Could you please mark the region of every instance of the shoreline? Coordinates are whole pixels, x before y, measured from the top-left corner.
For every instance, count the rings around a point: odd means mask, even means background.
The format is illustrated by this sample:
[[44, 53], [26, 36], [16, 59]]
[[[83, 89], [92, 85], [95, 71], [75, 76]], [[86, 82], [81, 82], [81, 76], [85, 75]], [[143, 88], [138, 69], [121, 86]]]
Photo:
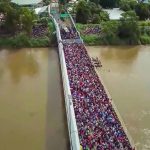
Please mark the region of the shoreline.
[[[39, 48], [56, 48], [58, 47], [54, 45], [51, 45], [47, 46], [39, 46], [27, 47], [29, 46], [25, 47], [17, 47], [3, 46], [1, 47], [0, 45], [0, 51], [4, 49], [10, 50], [11, 51], [15, 51], [16, 49], [16, 51], [21, 49], [32, 48], [36, 48], [34, 49]], [[85, 46], [90, 47], [115, 47], [113, 48], [118, 47], [131, 47], [142, 46], [140, 47], [145, 46], [143, 47], [147, 46], [150, 46], [150, 44], [142, 45], [86, 45], [85, 43]]]
[[[12, 37], [4, 39], [0, 38], [0, 50], [5, 49], [14, 50], [14, 49], [16, 50], [24, 48], [57, 48], [57, 47], [56, 43], [52, 44], [50, 39], [48, 37], [40, 38], [35, 38], [37, 39], [32, 38], [28, 38], [27, 43], [27, 45], [20, 45], [20, 42], [16, 43], [16, 39], [13, 39], [13, 37]], [[129, 47], [144, 46], [150, 46], [150, 44], [137, 44], [133, 45], [125, 44], [98, 44], [100, 45], [94, 44], [87, 44], [85, 41], [85, 46], [92, 47], [123, 47], [121, 46], [125, 47]], [[1, 45], [2, 41], [5, 41], [6, 43], [5, 45], [5, 43]], [[9, 39], [11, 38], [11, 40]], [[9, 42], [11, 43], [8, 43]]]

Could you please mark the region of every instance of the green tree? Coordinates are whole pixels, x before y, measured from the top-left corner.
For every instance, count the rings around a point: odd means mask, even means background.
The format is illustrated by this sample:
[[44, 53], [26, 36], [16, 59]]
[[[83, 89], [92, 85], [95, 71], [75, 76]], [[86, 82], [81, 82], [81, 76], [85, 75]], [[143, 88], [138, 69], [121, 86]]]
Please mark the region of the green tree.
[[108, 21], [109, 19], [109, 14], [107, 12], [103, 11], [101, 11], [100, 14], [100, 21]]
[[136, 8], [135, 10], [137, 15], [139, 16], [140, 20], [144, 20], [150, 18], [150, 5], [148, 4], [143, 3], [139, 3]]
[[112, 43], [114, 42], [112, 41], [116, 41], [117, 37], [118, 27], [118, 21], [109, 21], [107, 22], [102, 22], [101, 24], [102, 28], [102, 32], [103, 38], [106, 42], [107, 44]]
[[112, 8], [116, 6], [118, 2], [118, 0], [100, 0], [100, 5], [104, 8]]
[[99, 24], [100, 22], [100, 18], [99, 14], [94, 14], [92, 19], [92, 23], [95, 24]]
[[89, 0], [92, 2], [96, 4], [97, 5], [101, 4], [100, 3], [100, 0]]
[[20, 19], [19, 10], [18, 9], [10, 8], [8, 12], [7, 13], [5, 22], [5, 26], [8, 31], [12, 33], [15, 33], [18, 28], [20, 23]]
[[98, 14], [102, 11], [102, 7], [99, 7], [101, 6], [96, 4], [96, 3], [90, 1], [86, 4], [90, 7], [89, 8], [91, 15]]
[[51, 0], [43, 0], [44, 5], [49, 5], [50, 1]]
[[100, 16], [100, 13], [103, 12], [102, 7], [100, 5], [96, 5], [94, 2], [88, 1], [88, 2], [84, 0], [83, 0], [79, 1], [79, 2], [76, 7], [76, 20], [78, 23], [82, 23], [85, 24], [89, 22], [92, 23], [99, 23], [102, 18], [102, 16]]
[[79, 3], [77, 4], [76, 11], [76, 20], [79, 24], [80, 23], [86, 24], [88, 21], [91, 15], [90, 8], [87, 2], [83, 0], [79, 1]]
[[3, 1], [5, 0], [1, 0], [0, 3], [0, 12], [4, 14], [5, 15], [5, 19], [4, 26], [7, 31], [12, 33], [16, 33], [15, 32], [18, 28], [20, 22], [19, 15], [20, 14], [19, 11], [20, 10], [18, 6], [16, 4], [10, 3], [10, 2], [9, 0]]
[[0, 3], [0, 12], [2, 13], [6, 13], [9, 8], [10, 10], [10, 2], [6, 0], [5, 2], [5, 0], [1, 0]]
[[26, 35], [29, 35], [30, 36], [32, 32], [32, 28], [34, 24], [34, 19], [35, 21], [36, 17], [35, 13], [27, 8], [21, 8], [21, 10], [20, 14], [21, 12], [20, 16], [23, 30], [28, 34]]
[[122, 10], [127, 11], [134, 10], [136, 8], [137, 2], [136, 0], [120, 0], [119, 5], [119, 6]]
[[127, 12], [122, 14], [122, 18], [119, 20], [121, 21], [119, 26], [118, 29], [118, 33], [119, 37], [124, 39], [129, 40], [130, 45], [131, 44], [137, 42], [138, 42], [140, 35], [140, 33], [138, 23], [138, 17], [137, 17], [135, 12], [133, 11], [127, 11]]

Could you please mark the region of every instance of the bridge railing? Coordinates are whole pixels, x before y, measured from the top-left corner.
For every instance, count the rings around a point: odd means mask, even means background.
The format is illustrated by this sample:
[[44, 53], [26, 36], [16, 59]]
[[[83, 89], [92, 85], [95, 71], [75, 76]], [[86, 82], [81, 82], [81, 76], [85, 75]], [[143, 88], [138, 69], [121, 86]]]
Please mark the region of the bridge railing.
[[68, 11], [66, 12], [68, 13], [72, 23], [76, 30], [82, 43], [84, 43], [82, 38], [81, 37], [80, 33], [77, 29], [74, 21], [72, 17]]
[[[54, 23], [56, 28], [56, 32], [58, 44], [59, 56], [61, 68], [62, 79], [63, 83], [64, 94], [66, 110], [67, 117], [68, 129], [69, 133], [70, 145], [71, 150], [80, 150], [80, 144], [78, 132], [76, 122], [74, 110], [73, 106], [72, 97], [70, 89], [69, 79], [68, 76], [66, 64], [65, 57], [63, 49], [63, 44], [61, 43], [62, 39], [61, 38], [59, 26], [54, 17], [49, 13], [49, 14], [52, 19]], [[48, 8], [48, 12], [50, 12], [50, 5]]]

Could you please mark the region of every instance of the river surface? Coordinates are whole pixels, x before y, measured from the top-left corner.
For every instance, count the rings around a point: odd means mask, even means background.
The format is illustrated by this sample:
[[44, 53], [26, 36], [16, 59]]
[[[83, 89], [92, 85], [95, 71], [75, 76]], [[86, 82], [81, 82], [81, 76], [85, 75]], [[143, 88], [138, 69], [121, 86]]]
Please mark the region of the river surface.
[[[58, 56], [56, 50], [52, 49], [23, 49], [16, 51], [1, 50], [0, 53], [0, 150], [47, 150], [56, 149], [67, 150], [69, 146], [65, 109], [60, 74], [60, 69], [58, 63]], [[150, 47], [146, 46], [124, 47], [114, 47], [107, 46], [103, 47], [88, 47], [88, 51], [91, 57], [99, 57], [102, 63], [103, 67], [97, 70], [102, 77], [130, 133], [139, 150], [150, 150]]]
[[100, 59], [103, 66], [102, 68], [97, 69], [98, 73], [102, 77], [105, 84], [123, 119], [134, 141], [137, 146], [138, 150], [150, 150], [150, 46], [144, 46], [126, 47], [128, 46], [120, 47], [114, 47], [106, 46], [104, 47], [88, 47], [88, 52], [91, 57], [97, 57]]
[[13, 50], [1, 50], [0, 53], [0, 150], [47, 150], [54, 149], [68, 150], [68, 134], [66, 120], [65, 108], [62, 90], [62, 85], [60, 75], [60, 71], [58, 59], [57, 50], [51, 49], [22, 49], [17, 51]]

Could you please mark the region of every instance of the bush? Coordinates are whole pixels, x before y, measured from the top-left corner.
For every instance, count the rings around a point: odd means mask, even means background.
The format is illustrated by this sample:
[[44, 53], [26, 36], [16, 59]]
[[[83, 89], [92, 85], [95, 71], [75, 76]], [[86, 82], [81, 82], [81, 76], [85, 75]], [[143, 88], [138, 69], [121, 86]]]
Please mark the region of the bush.
[[141, 44], [145, 44], [143, 45], [147, 44], [150, 44], [150, 37], [145, 35], [143, 36], [141, 36], [140, 39]]
[[30, 47], [30, 41], [28, 37], [24, 34], [23, 33], [18, 35], [17, 35], [15, 39], [14, 37], [14, 41], [12, 40], [14, 44], [13, 47]]
[[103, 11], [100, 12], [100, 18], [99, 16], [100, 20], [101, 21], [109, 21], [109, 14], [107, 12]]
[[[76, 7], [76, 22], [79, 23], [85, 24], [90, 23], [98, 23], [101, 21], [99, 20], [104, 18], [104, 21], [107, 17], [107, 15], [105, 12], [105, 14], [103, 12], [101, 7], [98, 5], [97, 5], [93, 2], [89, 1], [87, 2], [83, 0], [80, 0]], [[100, 13], [103, 13], [103, 14], [101, 14], [101, 17], [100, 14]]]
[[135, 13], [134, 11], [129, 11], [127, 12], [122, 14], [122, 18], [121, 18], [119, 27], [118, 28], [118, 36], [122, 39], [128, 40], [130, 44], [137, 44], [139, 40], [140, 34], [140, 30], [138, 24], [138, 18]]
[[101, 23], [102, 29], [102, 33], [104, 37], [112, 37], [117, 36], [118, 29], [119, 23], [119, 21], [106, 21], [108, 22], [103, 22]]
[[119, 6], [122, 10], [127, 11], [134, 10], [135, 9], [137, 5], [137, 1], [135, 0], [122, 0], [119, 2]]
[[50, 4], [50, 0], [43, 0], [44, 5], [49, 5]]
[[94, 24], [98, 24], [100, 22], [100, 18], [99, 14], [94, 14], [93, 16], [92, 23]]
[[91, 45], [99, 45], [100, 42], [100, 38], [96, 35], [86, 35], [81, 37], [83, 38], [83, 39], [86, 44]]
[[100, 0], [100, 5], [104, 8], [111, 8], [115, 7], [118, 1], [119, 0]]
[[[76, 24], [78, 30], [81, 34], [81, 36], [86, 44], [89, 45], [127, 45], [136, 44], [140, 44], [139, 40], [140, 41], [139, 37], [136, 38], [138, 39], [130, 38], [120, 38], [118, 35], [118, 28], [120, 25], [120, 21], [107, 21], [105, 22], [101, 22], [101, 24]], [[95, 35], [90, 34], [86, 35], [82, 32], [88, 27], [93, 27], [95, 26], [100, 26], [101, 30], [101, 33], [97, 35], [93, 34]]]
[[141, 3], [143, 4], [139, 3], [136, 7], [135, 11], [138, 16], [139, 16], [140, 20], [144, 20], [150, 18], [150, 5], [149, 4]]
[[139, 26], [150, 26], [150, 21], [139, 21]]
[[30, 47], [46, 47], [50, 45], [50, 39], [48, 37], [38, 38], [36, 39], [27, 37], [26, 35], [22, 33], [23, 34], [20, 34], [14, 37], [8, 38], [0, 38], [0, 47], [11, 47], [15, 48]]
[[43, 17], [39, 19], [41, 20], [37, 21], [43, 25], [46, 25], [47, 27], [48, 23], [48, 18], [47, 17]]

